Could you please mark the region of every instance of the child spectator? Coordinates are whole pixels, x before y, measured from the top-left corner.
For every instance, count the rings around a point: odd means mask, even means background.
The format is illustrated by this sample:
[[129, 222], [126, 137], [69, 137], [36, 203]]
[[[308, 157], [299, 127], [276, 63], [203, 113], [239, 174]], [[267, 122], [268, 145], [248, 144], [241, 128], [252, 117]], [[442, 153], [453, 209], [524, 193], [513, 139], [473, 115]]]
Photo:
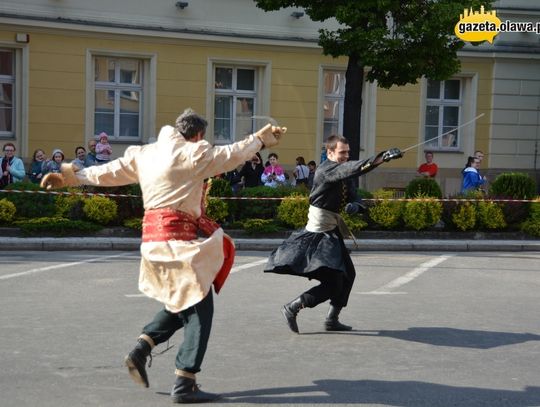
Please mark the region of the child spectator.
[[99, 141], [96, 145], [96, 160], [98, 164], [109, 162], [111, 159], [112, 152], [112, 148], [108, 141], [108, 136], [105, 132], [99, 133]]
[[480, 160], [476, 157], [468, 157], [467, 163], [465, 167], [462, 171], [463, 178], [462, 183], [461, 193], [465, 194], [470, 191], [479, 190], [482, 185], [486, 182], [486, 178], [481, 176], [478, 171], [480, 164]]
[[30, 166], [29, 174], [29, 178], [32, 183], [39, 184], [41, 181], [43, 174], [43, 164], [46, 159], [46, 155], [42, 149], [36, 149], [33, 154], [33, 157]]
[[42, 171], [43, 175], [50, 173], [61, 173], [60, 169], [65, 157], [63, 151], [59, 149], [54, 149], [52, 155], [52, 159], [48, 160], [43, 163]]

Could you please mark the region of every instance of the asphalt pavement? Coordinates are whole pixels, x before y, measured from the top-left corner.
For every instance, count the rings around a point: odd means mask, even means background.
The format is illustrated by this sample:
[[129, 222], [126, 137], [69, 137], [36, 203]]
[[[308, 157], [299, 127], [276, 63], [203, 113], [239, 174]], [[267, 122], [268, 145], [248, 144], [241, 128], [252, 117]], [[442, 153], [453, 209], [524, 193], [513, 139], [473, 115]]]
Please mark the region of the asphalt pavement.
[[[211, 406], [280, 406], [447, 407], [540, 407], [540, 320], [538, 316], [538, 294], [540, 290], [540, 252], [417, 252], [352, 252], [357, 275], [348, 305], [340, 315], [341, 322], [354, 326], [352, 331], [339, 333], [325, 332], [322, 326], [329, 304], [302, 310], [298, 317], [300, 335], [289, 331], [280, 312], [282, 305], [315, 284], [311, 280], [262, 272], [269, 252], [238, 252], [232, 272], [220, 294], [214, 296], [215, 312], [211, 338], [198, 381], [204, 391], [223, 393], [224, 398]], [[39, 251], [4, 251], [0, 256], [0, 319], [1, 333], [0, 406], [5, 407], [155, 407], [172, 405], [168, 395], [174, 380], [174, 358], [183, 335], [180, 331], [155, 349], [152, 366], [148, 368], [150, 388], [143, 388], [131, 382], [122, 359], [134, 345], [142, 327], [151, 320], [162, 305], [145, 297], [136, 289], [140, 256], [136, 251]]]

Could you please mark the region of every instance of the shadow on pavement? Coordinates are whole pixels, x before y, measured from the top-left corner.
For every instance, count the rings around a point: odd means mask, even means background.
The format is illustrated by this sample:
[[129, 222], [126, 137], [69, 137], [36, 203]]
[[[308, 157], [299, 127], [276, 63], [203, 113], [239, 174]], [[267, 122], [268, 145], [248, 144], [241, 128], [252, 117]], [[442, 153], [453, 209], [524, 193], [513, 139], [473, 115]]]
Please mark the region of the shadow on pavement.
[[288, 404], [292, 403], [319, 404], [361, 404], [409, 407], [466, 406], [513, 407], [524, 407], [540, 405], [540, 387], [527, 387], [523, 390], [506, 390], [451, 386], [415, 381], [399, 381], [359, 380], [355, 381], [335, 380], [317, 380], [310, 386], [271, 388], [258, 389], [223, 394], [226, 398], [219, 401], [223, 403]]
[[300, 335], [330, 334], [370, 336], [375, 336], [388, 337], [408, 341], [423, 343], [438, 346], [483, 349], [489, 349], [502, 346], [523, 343], [529, 341], [540, 341], [540, 335], [528, 333], [518, 333], [491, 331], [470, 330], [442, 327], [412, 327], [405, 330], [356, 330], [345, 332], [321, 332], [303, 333]]

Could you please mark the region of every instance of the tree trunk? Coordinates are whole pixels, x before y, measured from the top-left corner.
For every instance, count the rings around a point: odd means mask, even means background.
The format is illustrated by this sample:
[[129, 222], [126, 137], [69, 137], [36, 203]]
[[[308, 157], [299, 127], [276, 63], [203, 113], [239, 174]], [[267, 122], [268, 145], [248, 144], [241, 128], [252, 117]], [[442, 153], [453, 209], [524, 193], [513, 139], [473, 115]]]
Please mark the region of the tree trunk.
[[364, 68], [359, 60], [358, 56], [354, 54], [349, 56], [348, 64], [346, 74], [346, 82], [344, 102], [343, 135], [349, 140], [350, 154], [350, 160], [359, 160], [360, 146], [361, 112], [362, 104], [362, 93], [364, 81]]

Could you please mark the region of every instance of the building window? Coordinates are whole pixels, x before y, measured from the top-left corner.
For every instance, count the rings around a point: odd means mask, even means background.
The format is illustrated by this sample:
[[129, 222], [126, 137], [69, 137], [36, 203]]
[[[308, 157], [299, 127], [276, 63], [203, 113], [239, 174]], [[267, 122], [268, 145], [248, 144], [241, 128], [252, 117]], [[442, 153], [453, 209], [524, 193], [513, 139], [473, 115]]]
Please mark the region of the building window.
[[253, 133], [254, 129], [254, 115], [257, 108], [257, 69], [249, 67], [224, 66], [216, 65], [214, 69], [214, 142], [217, 144], [225, 144], [233, 142], [237, 139]]
[[344, 106], [345, 84], [345, 71], [328, 70], [324, 70], [323, 75], [323, 142], [326, 142], [327, 138], [332, 135], [341, 135], [343, 132], [343, 116]]
[[15, 102], [14, 98], [15, 92], [15, 50], [3, 49], [0, 48], [0, 137], [5, 138], [13, 138], [15, 134]]
[[140, 59], [105, 56], [94, 56], [94, 134], [105, 132], [114, 140], [118, 141], [127, 140], [140, 140], [142, 132], [143, 84], [144, 73], [143, 69], [144, 61]]
[[425, 140], [432, 140], [426, 144], [426, 148], [439, 149], [458, 149], [460, 143], [459, 136], [460, 138], [459, 130], [450, 131], [459, 126], [461, 114], [462, 102], [462, 81], [459, 79], [450, 79], [452, 80], [440, 81], [427, 80], [426, 104], [425, 119]]

